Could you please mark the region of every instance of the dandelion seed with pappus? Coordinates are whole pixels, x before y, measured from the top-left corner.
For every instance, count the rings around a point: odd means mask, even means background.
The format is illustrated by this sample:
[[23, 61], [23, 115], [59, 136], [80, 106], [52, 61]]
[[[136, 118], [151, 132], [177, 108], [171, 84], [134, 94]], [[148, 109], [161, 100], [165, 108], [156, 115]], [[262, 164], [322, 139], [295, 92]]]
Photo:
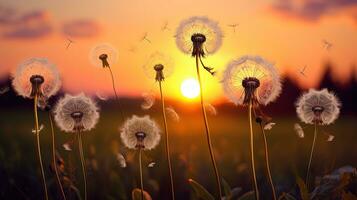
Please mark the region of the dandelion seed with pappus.
[[297, 114], [301, 121], [307, 124], [314, 124], [314, 134], [313, 141], [310, 153], [309, 161], [307, 170], [306, 179], [305, 179], [307, 187], [309, 187], [310, 171], [316, 141], [318, 132], [318, 125], [328, 125], [333, 123], [338, 117], [340, 113], [340, 109], [341, 105], [337, 97], [331, 92], [326, 89], [319, 90], [311, 89], [306, 93], [305, 93], [297, 100], [296, 105], [296, 110]]
[[83, 132], [92, 130], [98, 122], [99, 116], [99, 109], [93, 100], [82, 93], [81, 94], [74, 96], [67, 94], [63, 98], [59, 100], [54, 110], [56, 123], [60, 129], [66, 132], [72, 133], [76, 133], [78, 140], [78, 144], [83, 176], [84, 182], [84, 192], [85, 200], [87, 199], [87, 182], [85, 164], [85, 159], [83, 151], [83, 145], [82, 136]]
[[39, 104], [43, 105], [46, 100], [57, 93], [61, 86], [61, 82], [60, 78], [59, 73], [56, 67], [45, 58], [34, 58], [27, 60], [20, 64], [13, 75], [12, 85], [17, 94], [25, 98], [34, 99], [34, 111], [35, 125], [36, 145], [40, 167], [45, 196], [46, 199], [48, 199], [47, 185], [46, 183], [41, 153], [40, 138], [39, 130], [38, 109]]
[[254, 113], [256, 120], [260, 127], [264, 140], [265, 153], [267, 173], [268, 173], [269, 181], [272, 191], [274, 199], [277, 199], [273, 182], [270, 170], [268, 148], [267, 141], [263, 124], [268, 125], [270, 120], [260, 109], [260, 106], [269, 104], [277, 98], [281, 91], [281, 86], [279, 74], [273, 64], [258, 56], [244, 56], [240, 58], [232, 61], [227, 66], [224, 72], [222, 84], [225, 94], [231, 102], [232, 101], [235, 105], [248, 106], [249, 112], [250, 139], [251, 162], [255, 194], [256, 199], [259, 199], [259, 192], [255, 170], [254, 151], [254, 138], [252, 120], [252, 112]]
[[212, 75], [216, 74], [215, 73], [214, 69], [205, 65], [202, 60], [206, 55], [215, 53], [220, 47], [222, 43], [222, 39], [223, 35], [218, 23], [206, 17], [198, 17], [196, 16], [182, 21], [176, 31], [176, 44], [179, 49], [184, 53], [189, 54], [193, 57], [195, 57], [196, 63], [196, 68], [198, 80], [200, 88], [200, 100], [202, 113], [204, 122], [207, 141], [212, 164], [213, 165], [216, 181], [219, 198], [223, 197], [223, 194], [221, 184], [221, 180], [213, 151], [209, 127], [202, 93], [203, 89], [200, 73], [199, 63], [204, 69]]

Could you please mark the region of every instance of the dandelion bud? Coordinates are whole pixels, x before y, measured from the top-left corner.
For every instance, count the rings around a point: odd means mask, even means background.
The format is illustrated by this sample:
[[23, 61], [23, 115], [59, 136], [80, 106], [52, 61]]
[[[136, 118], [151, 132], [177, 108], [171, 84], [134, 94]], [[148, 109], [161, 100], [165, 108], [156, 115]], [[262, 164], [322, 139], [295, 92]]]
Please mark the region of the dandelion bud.
[[164, 79], [164, 75], [163, 72], [164, 66], [162, 64], [158, 64], [154, 66], [154, 70], [156, 71], [156, 75], [155, 80], [160, 82], [161, 81], [165, 80]]
[[42, 95], [41, 86], [44, 82], [44, 78], [42, 76], [38, 75], [33, 75], [30, 77], [30, 81], [32, 85], [31, 97], [40, 96]]
[[143, 143], [144, 140], [146, 136], [146, 134], [142, 132], [137, 132], [135, 135], [137, 139], [137, 141], [136, 148], [140, 149], [141, 148], [145, 148], [144, 144]]
[[103, 68], [108, 67], [110, 67], [107, 58], [108, 60], [108, 55], [106, 54], [101, 54], [99, 57], [99, 58], [102, 62], [102, 64]]
[[203, 44], [206, 40], [206, 39], [205, 35], [198, 33], [196, 33], [191, 36], [191, 40], [193, 43], [193, 47], [192, 56], [198, 56], [196, 55], [203, 56], [205, 55], [203, 48]]

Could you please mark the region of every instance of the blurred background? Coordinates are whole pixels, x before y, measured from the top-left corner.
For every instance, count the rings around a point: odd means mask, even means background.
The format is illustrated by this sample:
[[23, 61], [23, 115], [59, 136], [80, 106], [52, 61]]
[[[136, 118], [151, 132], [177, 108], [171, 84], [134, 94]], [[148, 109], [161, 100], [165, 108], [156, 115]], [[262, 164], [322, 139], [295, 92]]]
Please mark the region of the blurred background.
[[[356, 135], [357, 107], [357, 69], [356, 64], [357, 28], [357, 2], [353, 0], [337, 1], [302, 0], [236, 1], [230, 0], [223, 2], [216, 1], [162, 0], [154, 1], [140, 0], [72, 1], [68, 0], [56, 1], [21, 0], [15, 1], [0, 0], [0, 195], [1, 199], [37, 199], [43, 196], [34, 144], [32, 102], [16, 95], [11, 87], [11, 74], [23, 60], [34, 57], [45, 57], [55, 63], [60, 71], [63, 84], [60, 94], [50, 100], [51, 104], [66, 93], [76, 94], [82, 91], [96, 99], [101, 109], [100, 121], [96, 128], [85, 136], [84, 142], [88, 168], [89, 196], [93, 199], [130, 199], [130, 191], [138, 185], [137, 154], [124, 148], [120, 140], [118, 129], [123, 122], [119, 110], [119, 104], [114, 100], [109, 72], [91, 65], [89, 53], [92, 47], [100, 43], [109, 43], [118, 49], [119, 61], [112, 67], [125, 117], [150, 114], [158, 123], [162, 124], [158, 100], [150, 110], [141, 109], [142, 93], [151, 93], [158, 99], [158, 86], [154, 80], [147, 78], [142, 67], [151, 54], [157, 51], [170, 55], [175, 64], [175, 73], [164, 82], [164, 90], [168, 106], [172, 106], [180, 117], [179, 123], [169, 118], [174, 175], [178, 199], [192, 199], [192, 193], [187, 181], [190, 177], [205, 186], [210, 192], [215, 193], [214, 176], [209, 157], [197, 93], [183, 88], [185, 80], [196, 78], [193, 58], [180, 52], [176, 47], [174, 35], [180, 21], [191, 16], [204, 15], [218, 21], [224, 33], [223, 44], [218, 53], [207, 57], [205, 62], [217, 69], [218, 77], [212, 77], [207, 73], [203, 73], [205, 100], [217, 109], [217, 115], [209, 114], [209, 120], [217, 161], [222, 177], [233, 187], [241, 187], [243, 191], [250, 191], [252, 185], [250, 176], [248, 118], [246, 109], [229, 103], [224, 96], [220, 83], [220, 73], [229, 61], [246, 54], [260, 55], [274, 63], [282, 75], [283, 91], [277, 101], [262, 109], [277, 123], [267, 134], [274, 182], [279, 193], [286, 192], [294, 193], [297, 175], [304, 178], [313, 134], [313, 127], [302, 124], [306, 137], [300, 138], [294, 131], [294, 123], [300, 123], [295, 113], [294, 103], [301, 93], [309, 88], [327, 88], [335, 93], [342, 102], [341, 116], [333, 125], [320, 128], [312, 169], [313, 176], [321, 177], [340, 167], [357, 165]], [[155, 150], [145, 153], [144, 186], [154, 199], [169, 199], [169, 182], [163, 143]], [[82, 181], [78, 152], [74, 135], [64, 133], [56, 129], [58, 154], [63, 158], [66, 171], [76, 187], [81, 191]], [[51, 136], [47, 112], [40, 112], [40, 123], [44, 125], [41, 135], [42, 148], [47, 178], [51, 194], [58, 194], [54, 175], [51, 169]], [[265, 176], [263, 143], [260, 131], [256, 124], [255, 128], [257, 162], [259, 185], [263, 193], [271, 193]], [[118, 153], [124, 154], [127, 164], [126, 168], [121, 168]], [[68, 144], [73, 150], [64, 149], [62, 144]], [[328, 141], [329, 134], [335, 137], [332, 141]]]

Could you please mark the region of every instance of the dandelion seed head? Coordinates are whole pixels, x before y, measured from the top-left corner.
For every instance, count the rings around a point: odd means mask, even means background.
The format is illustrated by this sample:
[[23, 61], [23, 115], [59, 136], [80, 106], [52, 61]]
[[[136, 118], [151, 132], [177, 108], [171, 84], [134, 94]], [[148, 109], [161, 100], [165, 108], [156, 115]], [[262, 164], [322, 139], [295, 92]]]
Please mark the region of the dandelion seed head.
[[133, 115], [130, 119], [126, 120], [126, 121], [121, 129], [121, 133], [120, 134], [122, 141], [127, 148], [132, 149], [136, 149], [141, 148], [145, 150], [150, 150], [154, 148], [158, 145], [159, 142], [161, 137], [160, 134], [160, 130], [157, 125], [155, 121], [154, 121], [147, 115], [143, 117], [139, 117], [135, 115]]
[[169, 57], [169, 56], [159, 52], [154, 52], [156, 53], [151, 54], [147, 61], [143, 66], [144, 71], [147, 77], [151, 79], [155, 79], [157, 81], [162, 81], [166, 78], [172, 75], [172, 74], [174, 70], [174, 63], [171, 57]]
[[282, 88], [279, 75], [274, 65], [262, 58], [258, 56], [244, 56], [240, 58], [232, 61], [227, 65], [227, 66], [223, 74], [223, 89], [228, 99], [237, 105], [247, 105], [251, 99], [254, 103], [258, 103], [264, 105], [266, 105], [274, 101], [278, 97], [280, 93]]
[[35, 94], [39, 96], [48, 98], [52, 96], [57, 93], [61, 86], [61, 82], [60, 78], [59, 73], [56, 67], [45, 58], [33, 58], [28, 60], [27, 60], [20, 64], [13, 75], [12, 85], [17, 94], [26, 98], [33, 98]]
[[142, 96], [144, 100], [145, 101], [141, 104], [141, 108], [145, 110], [147, 110], [151, 108], [154, 104], [155, 102], [155, 98], [154, 94], [150, 93], [143, 93]]
[[118, 60], [118, 53], [116, 49], [111, 45], [107, 43], [102, 43], [104, 44], [99, 44], [93, 47], [90, 52], [89, 57], [90, 61], [94, 66], [101, 67], [109, 67], [116, 63]]
[[88, 131], [94, 128], [98, 121], [99, 117], [99, 109], [94, 101], [90, 98], [81, 93], [81, 94], [74, 96], [67, 94], [63, 98], [59, 100], [54, 110], [55, 116], [55, 120], [59, 128], [64, 131], [67, 132]]
[[200, 54], [202, 57], [206, 54], [213, 54], [221, 47], [223, 34], [217, 22], [213, 21], [206, 17], [195, 16], [188, 19], [182, 21], [177, 29], [175, 37], [176, 37], [176, 43], [178, 47], [182, 52], [193, 55]]
[[319, 90], [311, 89], [306, 93], [305, 93], [297, 100], [296, 105], [296, 110], [297, 114], [301, 121], [307, 124], [314, 124], [316, 123], [322, 125], [328, 125], [334, 122], [338, 118], [340, 111], [341, 104], [336, 96], [332, 93], [325, 89]]
[[217, 113], [217, 109], [211, 104], [210, 103], [206, 103], [205, 106], [205, 107], [208, 112], [209, 113], [215, 116], [216, 116], [218, 112]]
[[177, 113], [174, 108], [170, 106], [171, 107], [167, 107], [165, 108], [166, 112], [170, 119], [171, 119], [176, 122], [179, 122], [180, 121], [180, 117]]

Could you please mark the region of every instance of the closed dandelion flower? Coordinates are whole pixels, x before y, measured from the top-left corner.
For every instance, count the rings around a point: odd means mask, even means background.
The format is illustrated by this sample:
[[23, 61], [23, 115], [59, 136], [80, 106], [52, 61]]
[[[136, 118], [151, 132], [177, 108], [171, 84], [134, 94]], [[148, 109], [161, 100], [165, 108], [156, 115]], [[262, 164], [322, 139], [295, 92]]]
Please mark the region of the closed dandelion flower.
[[341, 105], [337, 97], [326, 89], [319, 90], [310, 89], [307, 93], [303, 94], [296, 102], [296, 110], [297, 114], [301, 121], [307, 124], [313, 124], [315, 123], [323, 125], [328, 125], [334, 122], [339, 116], [340, 110]]
[[20, 95], [26, 98], [34, 98], [36, 94], [40, 99], [46, 98], [45, 99], [50, 97], [57, 93], [60, 88], [61, 84], [59, 73], [56, 67], [45, 58], [34, 58], [27, 60], [20, 64], [17, 69], [13, 75], [13, 79], [12, 84], [16, 92]]
[[228, 64], [223, 76], [223, 88], [226, 95], [229, 99], [231, 101], [237, 105], [248, 105], [250, 101], [255, 105], [259, 104], [266, 105], [275, 100], [279, 95], [281, 91], [281, 84], [278, 72], [277, 71], [273, 64], [270, 63], [258, 56], [244, 56], [240, 58], [232, 61]]
[[134, 116], [126, 121], [121, 129], [121, 138], [125, 146], [130, 149], [139, 149], [150, 150], [154, 148], [158, 145], [159, 142], [161, 137], [160, 134], [160, 130], [157, 125], [149, 116], [139, 117], [135, 115]]
[[222, 43], [223, 34], [217, 22], [213, 21], [206, 17], [200, 17], [196, 16], [185, 20], [181, 22], [181, 23], [177, 29], [176, 36], [176, 43], [180, 50], [188, 54], [192, 54], [192, 56], [200, 55], [201, 56], [214, 53], [218, 50]]
[[94, 128], [97, 123], [99, 118], [99, 114], [97, 105], [93, 101], [92, 99], [88, 97], [81, 93], [80, 95], [74, 96], [66, 94], [64, 98], [60, 99], [56, 106], [54, 111], [55, 115], [55, 120], [57, 124], [60, 129], [66, 132], [77, 132], [88, 131]]
[[106, 43], [102, 43], [104, 44], [100, 44], [92, 48], [92, 49], [89, 56], [91, 63], [95, 66], [99, 67], [103, 67], [103, 68], [112, 66], [112, 65], [118, 61], [118, 53], [116, 49], [111, 45]]
[[148, 78], [155, 78], [156, 81], [162, 81], [173, 73], [174, 69], [174, 65], [172, 59], [168, 56], [164, 54], [159, 52], [156, 52], [151, 55], [147, 61], [143, 66], [144, 71]]

